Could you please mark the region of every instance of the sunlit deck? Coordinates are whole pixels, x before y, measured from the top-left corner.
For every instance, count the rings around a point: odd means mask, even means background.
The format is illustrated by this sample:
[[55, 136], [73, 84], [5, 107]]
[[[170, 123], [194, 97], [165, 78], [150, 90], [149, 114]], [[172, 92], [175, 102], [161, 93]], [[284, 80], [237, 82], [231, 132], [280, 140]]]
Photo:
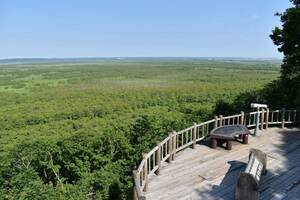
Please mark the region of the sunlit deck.
[[286, 129], [270, 128], [263, 131], [260, 137], [249, 136], [249, 144], [246, 145], [234, 142], [231, 152], [220, 147], [216, 149], [211, 149], [207, 144], [197, 144], [195, 149], [188, 148], [176, 154], [176, 158], [172, 163], [168, 164], [164, 163], [161, 168], [159, 177], [153, 174], [149, 178], [148, 190], [146, 194], [146, 199], [203, 199], [207, 200], [212, 199], [234, 199], [234, 192], [239, 172], [245, 168], [250, 148], [256, 148], [261, 150], [267, 154], [267, 168], [268, 172], [266, 176], [262, 176], [260, 183], [260, 199], [300, 199], [300, 129]]

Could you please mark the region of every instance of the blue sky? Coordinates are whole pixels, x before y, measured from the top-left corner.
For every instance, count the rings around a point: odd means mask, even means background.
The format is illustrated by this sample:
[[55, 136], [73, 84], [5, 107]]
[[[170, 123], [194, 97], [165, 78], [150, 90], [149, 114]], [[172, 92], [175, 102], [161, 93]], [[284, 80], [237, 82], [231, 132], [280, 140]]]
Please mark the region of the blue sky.
[[0, 0], [0, 58], [47, 57], [114, 57], [152, 57], [156, 56], [163, 57], [173, 56], [194, 57], [257, 57], [262, 58], [281, 57], [276, 48], [268, 36], [275, 25], [280, 25], [279, 19], [273, 13], [282, 11], [291, 5], [288, 0], [254, 0], [250, 1], [242, 0], [214, 1], [206, 0], [85, 0]]

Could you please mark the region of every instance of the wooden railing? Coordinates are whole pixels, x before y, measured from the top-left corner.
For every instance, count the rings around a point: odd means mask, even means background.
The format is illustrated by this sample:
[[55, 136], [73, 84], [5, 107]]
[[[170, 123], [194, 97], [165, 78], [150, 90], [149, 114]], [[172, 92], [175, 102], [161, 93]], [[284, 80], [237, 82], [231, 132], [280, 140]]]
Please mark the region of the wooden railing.
[[270, 126], [278, 125], [282, 128], [289, 124], [300, 123], [300, 113], [295, 110], [285, 110], [285, 109], [270, 111], [268, 109], [260, 111], [247, 113], [241, 112], [240, 114], [229, 116], [217, 116], [213, 119], [199, 124], [194, 123], [192, 126], [178, 132], [174, 131], [169, 134], [164, 140], [160, 142], [147, 154], [143, 154], [143, 158], [137, 170], [133, 170], [134, 180], [134, 199], [139, 200], [146, 199], [145, 194], [148, 187], [148, 176], [154, 174], [159, 175], [161, 166], [163, 162], [172, 162], [175, 158], [177, 152], [191, 146], [195, 149], [196, 142], [202, 141], [209, 135], [211, 130], [217, 127], [225, 125], [234, 125], [239, 124], [244, 125], [250, 129], [256, 128], [257, 121], [257, 116], [258, 114], [260, 119], [258, 123], [260, 129], [266, 129]]

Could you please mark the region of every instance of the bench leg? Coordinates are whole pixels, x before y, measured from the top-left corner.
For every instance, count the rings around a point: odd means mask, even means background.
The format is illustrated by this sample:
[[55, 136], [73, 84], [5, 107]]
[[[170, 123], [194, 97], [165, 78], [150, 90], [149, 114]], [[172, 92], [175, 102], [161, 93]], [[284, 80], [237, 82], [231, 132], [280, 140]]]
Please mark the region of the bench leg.
[[219, 139], [217, 139], [217, 146], [222, 146], [223, 142], [223, 140]]
[[227, 140], [227, 150], [231, 150], [232, 148], [232, 141], [231, 140]]
[[244, 134], [243, 137], [243, 144], [248, 144], [248, 134]]
[[214, 150], [217, 146], [217, 139], [216, 138], [212, 138], [211, 141], [211, 146]]

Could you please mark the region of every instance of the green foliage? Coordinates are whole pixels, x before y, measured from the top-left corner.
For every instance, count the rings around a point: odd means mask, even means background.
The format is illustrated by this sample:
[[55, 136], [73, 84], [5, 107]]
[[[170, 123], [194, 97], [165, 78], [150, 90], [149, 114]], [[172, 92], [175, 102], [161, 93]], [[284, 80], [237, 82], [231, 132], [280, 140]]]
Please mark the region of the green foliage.
[[[197, 61], [193, 62], [121, 62], [32, 64], [16, 65], [0, 65], [0, 199], [130, 199], [132, 188], [132, 171], [138, 164], [142, 154], [148, 151], [159, 141], [174, 129], [179, 130], [196, 122], [200, 122], [211, 118], [217, 102], [233, 103], [237, 97], [241, 102], [248, 98], [247, 94], [242, 98], [241, 93], [252, 93], [278, 77], [279, 73], [279, 63], [250, 61], [246, 62]], [[220, 111], [225, 111], [224, 106]]]
[[290, 0], [298, 9], [300, 6], [300, 0]]
[[296, 107], [300, 108], [300, 59], [300, 4], [298, 0], [293, 0], [295, 7], [289, 8], [283, 13], [278, 15], [280, 16], [282, 24], [282, 28], [276, 27], [275, 28], [270, 36], [273, 41], [275, 45], [279, 46], [278, 50], [284, 54], [283, 64], [281, 70], [281, 79], [277, 82], [277, 86], [274, 85], [273, 93], [274, 92], [282, 94], [282, 95], [277, 101], [285, 104], [291, 107]]
[[282, 28], [277, 27], [273, 30], [273, 34], [271, 35], [271, 39], [273, 40], [275, 45], [279, 46], [278, 50], [284, 54], [284, 58], [282, 68], [282, 77], [285, 79], [292, 79], [300, 75], [300, 58], [299, 60], [300, 55], [300, 8], [289, 8], [282, 14], [280, 14], [282, 24], [283, 22]]

